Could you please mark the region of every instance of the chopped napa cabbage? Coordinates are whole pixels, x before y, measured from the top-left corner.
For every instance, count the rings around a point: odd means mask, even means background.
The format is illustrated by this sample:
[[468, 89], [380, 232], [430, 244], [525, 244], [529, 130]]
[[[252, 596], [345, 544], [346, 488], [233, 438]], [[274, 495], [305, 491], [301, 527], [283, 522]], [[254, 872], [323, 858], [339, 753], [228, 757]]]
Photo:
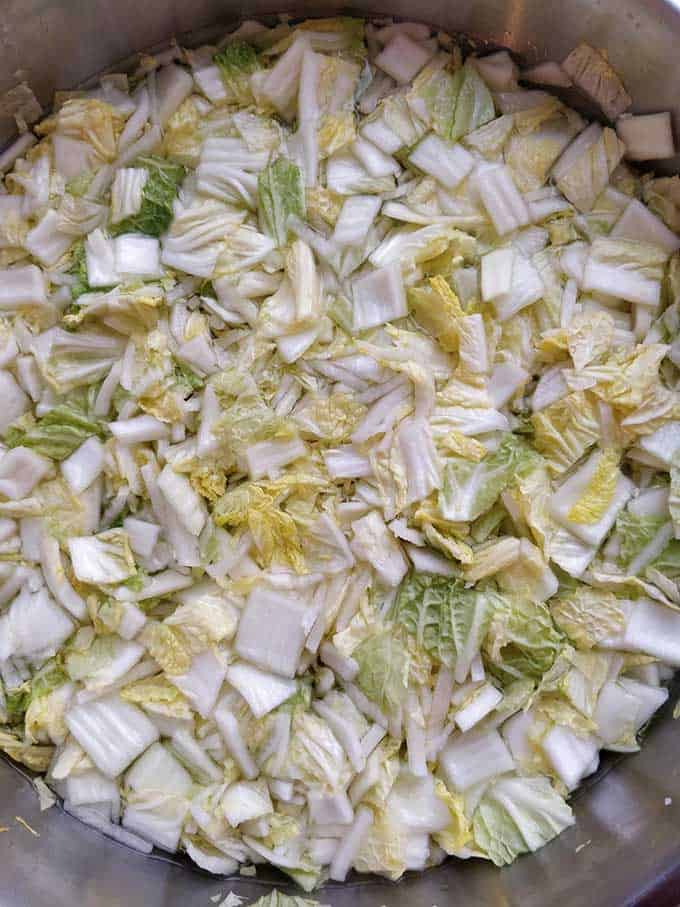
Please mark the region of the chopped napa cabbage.
[[407, 292], [409, 308], [420, 325], [435, 338], [443, 349], [449, 352], [456, 351], [458, 344], [458, 320], [463, 317], [463, 311], [457, 296], [443, 277], [436, 276], [429, 279], [428, 285], [411, 288]]
[[578, 648], [589, 649], [605, 640], [622, 632], [625, 625], [625, 613], [614, 594], [605, 590], [591, 588], [584, 585], [564, 592], [550, 602], [550, 609], [553, 619], [557, 625], [572, 641]]
[[158, 732], [153, 724], [138, 707], [123, 701], [118, 695], [111, 695], [74, 706], [67, 711], [65, 719], [70, 732], [103, 774], [110, 778], [115, 778], [158, 738]]
[[673, 231], [668, 229], [658, 217], [643, 204], [636, 199], [632, 199], [627, 205], [611, 231], [611, 235], [651, 243], [662, 247], [670, 254], [680, 249], [680, 240]]
[[576, 462], [590, 448], [600, 439], [600, 429], [597, 412], [593, 402], [583, 392], [577, 391], [565, 396], [532, 415], [531, 419], [534, 429], [534, 443], [539, 452], [545, 457], [550, 468], [555, 474], [560, 474]]
[[529, 469], [537, 457], [535, 452], [515, 435], [507, 435], [495, 451], [488, 454], [478, 462], [458, 456], [449, 457], [445, 464], [442, 488], [439, 494], [440, 508], [445, 519], [457, 522], [474, 520], [490, 508], [515, 476]]
[[128, 579], [136, 573], [135, 561], [130, 549], [127, 535], [123, 530], [113, 529], [91, 537], [75, 537], [68, 539], [69, 552], [75, 575], [81, 582], [106, 585], [118, 583]]
[[198, 277], [209, 278], [213, 275], [225, 238], [235, 231], [246, 215], [214, 200], [201, 200], [196, 203], [180, 210], [175, 206], [174, 216], [169, 229], [163, 240], [162, 263]]
[[243, 663], [236, 663], [229, 667], [226, 675], [228, 682], [240, 692], [248, 703], [253, 714], [256, 718], [260, 718], [293, 696], [297, 690], [297, 686], [294, 681], [282, 678], [260, 670], [254, 666]]
[[426, 63], [430, 55], [422, 45], [414, 41], [405, 34], [401, 33], [394, 36], [375, 59], [375, 64], [399, 83], [407, 83], [411, 81]]
[[143, 656], [143, 648], [139, 644], [121, 640], [117, 635], [103, 635], [95, 638], [89, 648], [80, 650], [77, 637], [65, 657], [65, 669], [71, 679], [83, 681], [88, 688], [105, 687], [121, 679]]
[[574, 84], [598, 104], [609, 119], [614, 120], [628, 108], [632, 102], [619, 77], [604, 54], [585, 43], [581, 43], [568, 55], [561, 65]]
[[[583, 121], [579, 115], [558, 103], [555, 98], [550, 98], [545, 104], [514, 114], [515, 131], [510, 135], [504, 149], [506, 162], [511, 169], [520, 190], [524, 192], [535, 192], [546, 183], [550, 170], [566, 147], [583, 127]], [[566, 210], [563, 199], [559, 198], [555, 204], [555, 211]]]
[[294, 676], [305, 638], [306, 609], [293, 599], [274, 592], [256, 588], [250, 595], [238, 627], [235, 643], [235, 650], [240, 656], [262, 668], [289, 677]]
[[432, 176], [448, 189], [454, 189], [468, 174], [474, 166], [474, 157], [460, 145], [449, 145], [435, 135], [429, 135], [419, 143], [409, 157], [409, 162], [415, 167]]
[[302, 176], [298, 167], [293, 162], [281, 157], [260, 173], [258, 179], [259, 209], [265, 232], [274, 238], [279, 246], [285, 245], [288, 229], [288, 218], [293, 217], [305, 219], [305, 197]]
[[52, 471], [52, 465], [49, 460], [24, 447], [17, 447], [4, 455], [0, 461], [0, 491], [9, 499], [22, 499], [44, 478]]
[[627, 115], [619, 117], [616, 126], [618, 135], [626, 147], [625, 155], [628, 160], [639, 161], [656, 160], [671, 157], [675, 154], [675, 146], [670, 113], [667, 111], [662, 113], [638, 115]]
[[539, 776], [523, 778], [500, 778], [488, 789], [477, 806], [473, 818], [474, 839], [476, 844], [498, 867], [512, 862], [520, 853], [536, 850], [548, 842], [575, 821], [570, 807], [554, 789], [547, 778]]
[[360, 668], [355, 681], [366, 696], [388, 712], [404, 704], [407, 692], [410, 661], [408, 652], [402, 642], [386, 629], [364, 640], [353, 652], [352, 656]]
[[[0, 618], [0, 654], [4, 660], [15, 657], [38, 656], [42, 654], [51, 655], [73, 633], [73, 623], [69, 617], [55, 602], [44, 587], [33, 593], [25, 586]], [[30, 627], [34, 622], [33, 633]]]
[[642, 186], [643, 200], [648, 209], [661, 219], [670, 229], [677, 233], [680, 223], [680, 177], [676, 176], [670, 177], [662, 177], [643, 180]]
[[503, 164], [484, 164], [478, 165], [473, 174], [479, 196], [498, 235], [502, 236], [528, 224], [531, 218], [530, 211], [513, 178], [511, 170]]
[[407, 101], [412, 111], [438, 134], [444, 138], [448, 138], [451, 131], [455, 109], [455, 103], [461, 80], [455, 76], [455, 59], [451, 56], [440, 53], [431, 59], [414, 80], [407, 94]]
[[461, 683], [467, 678], [474, 657], [478, 654], [495, 610], [498, 606], [499, 600], [492, 590], [481, 591], [466, 589], [459, 580], [413, 572], [404, 582], [390, 611], [390, 618], [414, 637], [419, 646], [447, 667], [454, 668], [456, 680]]
[[34, 423], [23, 426], [15, 425], [10, 428], [5, 437], [5, 442], [9, 448], [20, 447], [29, 448], [42, 455], [58, 461], [65, 460], [90, 437], [104, 438], [106, 430], [104, 424], [98, 419], [91, 418], [75, 399], [58, 405], [48, 411]]
[[261, 68], [256, 50], [252, 45], [243, 42], [233, 41], [214, 56], [214, 62], [218, 67], [222, 78], [231, 100], [244, 105], [252, 103], [253, 95], [250, 85], [250, 76]]
[[[506, 50], [480, 56], [424, 24], [342, 18], [248, 22], [213, 44], [144, 57], [134, 77], [107, 75], [97, 89], [58, 96], [54, 111], [0, 155], [0, 436], [0, 751], [45, 775], [70, 812], [138, 850], [183, 851], [208, 873], [252, 875], [263, 862], [279, 867], [306, 891], [356, 870], [397, 878], [454, 857], [487, 859], [500, 866], [543, 845], [574, 822], [563, 796], [597, 768], [600, 749], [635, 752], [639, 732], [668, 697], [666, 685], [680, 661], [680, 340], [680, 178], [638, 175], [624, 162], [673, 156], [669, 114], [620, 116], [629, 99], [602, 52], [581, 44], [563, 63], [540, 64], [522, 74]], [[520, 87], [525, 81], [581, 90], [615, 121], [616, 129], [587, 121], [547, 91]], [[261, 907], [312, 907], [308, 900], [273, 892]], [[35, 123], [38, 110], [21, 89], [21, 115]], [[54, 796], [37, 781], [45, 806]]]
[[664, 265], [667, 257], [665, 250], [652, 243], [618, 238], [609, 239], [599, 238], [593, 243], [584, 271], [583, 290], [610, 293], [614, 288], [617, 296], [630, 302], [654, 308], [659, 304]]
[[563, 637], [553, 624], [550, 611], [546, 605], [523, 598], [521, 594], [514, 596], [506, 594], [494, 612], [484, 644], [488, 667], [493, 675], [505, 682], [518, 679], [533, 679], [537, 681], [551, 668], [564, 643]]
[[623, 157], [624, 147], [613, 130], [593, 123], [584, 130], [564, 151], [552, 169], [552, 175], [559, 190], [578, 210], [586, 212], [592, 209], [597, 198], [607, 185], [613, 172]]
[[[253, 902], [253, 907], [318, 907], [324, 907], [324, 905], [320, 905], [318, 901], [309, 899], [295, 895], [288, 895], [279, 891], [272, 891], [270, 894], [261, 896], [256, 902]], [[229, 894], [227, 898], [221, 902], [222, 907], [239, 907], [235, 901], [232, 904], [228, 903]], [[241, 899], [239, 897], [239, 904]]]
[[397, 586], [407, 572], [407, 563], [398, 543], [388, 529], [378, 511], [373, 510], [352, 523], [353, 538], [351, 544], [352, 550], [358, 560], [370, 562], [383, 583], [390, 586]]
[[176, 164], [159, 157], [150, 156], [137, 158], [136, 167], [147, 174], [139, 190], [139, 206], [127, 215], [124, 205], [130, 203], [124, 194], [119, 209], [123, 216], [114, 219], [116, 233], [121, 234], [137, 232], [152, 236], [159, 236], [166, 231], [173, 217], [173, 205], [179, 185], [184, 178], [185, 170], [181, 164]]
[[40, 124], [37, 128], [42, 135], [62, 136], [82, 142], [90, 146], [100, 162], [109, 162], [114, 159], [116, 152], [116, 136], [123, 118], [120, 112], [110, 105], [97, 99], [81, 98], [72, 98], [66, 100], [57, 113]]
[[617, 451], [606, 449], [594, 453], [582, 467], [571, 475], [554, 494], [550, 502], [550, 511], [554, 519], [587, 544], [599, 545], [614, 523], [617, 515], [632, 494], [634, 485], [618, 469], [619, 456]]
[[449, 129], [447, 137], [454, 141], [476, 130], [494, 118], [495, 111], [492, 97], [487, 85], [472, 61], [467, 61], [462, 68], [454, 72], [452, 90], [455, 100], [451, 108]]
[[302, 777], [325, 785], [332, 790], [339, 789], [349, 774], [349, 767], [342, 747], [326, 722], [312, 711], [302, 711], [294, 715], [291, 730], [290, 749], [288, 755], [291, 764]]
[[403, 317], [407, 314], [407, 305], [399, 265], [393, 263], [385, 267], [380, 268], [356, 280], [353, 285], [353, 329], [357, 332]]
[[512, 770], [515, 766], [512, 755], [498, 731], [492, 728], [491, 730], [477, 730], [470, 733], [452, 737], [439, 757], [439, 767], [447, 786], [457, 792], [461, 792]]

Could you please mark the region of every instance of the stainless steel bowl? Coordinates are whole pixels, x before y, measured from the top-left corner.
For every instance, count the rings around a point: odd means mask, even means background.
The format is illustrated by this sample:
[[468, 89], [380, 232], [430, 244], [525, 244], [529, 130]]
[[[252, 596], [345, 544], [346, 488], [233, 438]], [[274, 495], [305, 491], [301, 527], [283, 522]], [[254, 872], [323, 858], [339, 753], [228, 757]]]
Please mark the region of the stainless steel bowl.
[[[640, 755], [609, 760], [596, 778], [590, 779], [574, 800], [577, 823], [547, 847], [501, 871], [481, 861], [451, 861], [423, 874], [411, 874], [397, 885], [377, 879], [360, 879], [324, 888], [321, 898], [334, 907], [447, 907], [454, 904], [482, 907], [544, 907], [559, 900], [567, 907], [676, 907], [680, 902], [680, 764], [676, 755], [680, 728], [671, 720], [671, 705], [655, 720]], [[0, 762], [0, 826], [11, 829], [0, 835], [0, 907], [58, 907], [76, 904], [86, 907], [209, 907], [211, 897], [233, 890], [251, 900], [266, 892], [274, 881], [283, 887], [280, 875], [262, 872], [254, 879], [219, 880], [162, 857], [144, 857], [107, 840], [56, 808], [40, 814], [32, 786], [7, 764]], [[606, 50], [633, 97], [636, 112], [673, 111], [676, 137], [680, 137], [680, 0], [457, 0], [448, 4], [431, 0], [369, 0], [352, 5], [351, 12], [419, 19], [491, 44], [507, 46], [529, 62], [563, 58], [581, 39]], [[215, 23], [262, 16], [282, 9], [281, 0], [254, 0], [246, 6], [210, 0], [3, 0], [0, 16], [0, 94], [25, 79], [47, 106], [55, 89], [71, 88], [140, 51], [164, 44], [174, 35], [191, 44], [215, 35]], [[319, 3], [296, 2], [287, 10], [297, 15], [334, 14], [348, 10], [336, 0]], [[13, 136], [12, 118], [0, 118], [0, 144]], [[680, 156], [663, 166], [669, 172], [680, 170]], [[15, 819], [24, 818], [41, 836], [36, 838]]]

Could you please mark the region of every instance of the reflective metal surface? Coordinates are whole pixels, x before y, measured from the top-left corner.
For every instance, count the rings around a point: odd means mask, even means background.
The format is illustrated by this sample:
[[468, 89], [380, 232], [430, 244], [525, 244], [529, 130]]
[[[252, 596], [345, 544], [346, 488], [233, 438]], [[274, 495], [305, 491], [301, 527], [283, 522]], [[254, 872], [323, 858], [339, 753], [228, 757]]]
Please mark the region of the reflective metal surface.
[[[591, 780], [574, 801], [577, 824], [544, 849], [500, 871], [484, 863], [451, 861], [427, 873], [409, 876], [398, 885], [368, 878], [326, 887], [319, 896], [334, 907], [447, 907], [454, 904], [478, 907], [542, 907], [558, 903], [567, 907], [676, 907], [680, 902], [680, 725], [672, 720], [670, 704], [652, 726], [641, 754], [607, 762], [601, 777]], [[56, 808], [41, 814], [31, 784], [0, 760], [0, 826], [10, 830], [0, 834], [0, 907], [112, 907], [209, 907], [211, 897], [232, 890], [248, 898], [257, 898], [282, 877], [262, 871], [256, 879], [219, 880], [164, 859], [139, 855], [107, 840]], [[369, 0], [352, 4], [352, 11], [415, 18], [517, 51], [528, 61], [563, 58], [580, 39], [607, 50], [641, 112], [673, 109], [676, 135], [680, 139], [680, 2], [676, 0], [432, 0]], [[194, 33], [196, 43], [218, 23], [280, 11], [282, 0], [252, 0], [248, 5], [212, 0], [3, 0], [0, 9], [0, 93], [26, 79], [46, 105], [56, 88], [71, 88], [138, 51], [162, 44], [173, 36]], [[337, 0], [292, 3], [287, 10], [296, 14], [345, 12], [349, 9]], [[0, 143], [12, 136], [13, 121], [0, 118]], [[37, 838], [15, 820], [19, 815], [41, 835]], [[680, 157], [667, 168], [680, 170]]]

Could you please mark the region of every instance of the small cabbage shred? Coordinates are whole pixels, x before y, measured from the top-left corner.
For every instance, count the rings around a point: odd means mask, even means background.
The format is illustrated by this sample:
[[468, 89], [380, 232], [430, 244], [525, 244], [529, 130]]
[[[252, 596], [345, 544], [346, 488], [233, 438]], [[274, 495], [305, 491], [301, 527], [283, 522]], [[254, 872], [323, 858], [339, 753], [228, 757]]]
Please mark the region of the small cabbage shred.
[[[228, 875], [271, 863], [308, 893], [355, 870], [398, 878], [455, 856], [505, 864], [546, 844], [574, 823], [569, 795], [598, 767], [600, 751], [634, 752], [680, 661], [680, 200], [673, 179], [639, 175], [621, 160], [672, 153], [668, 137], [618, 124], [590, 124], [548, 92], [528, 87], [509, 53], [465, 57], [455, 40], [420, 24], [339, 18], [245, 24], [218, 44], [145, 59], [134, 79], [110, 74], [95, 89], [66, 94], [10, 155], [0, 194], [0, 751], [40, 773], [71, 814], [141, 851], [185, 852], [207, 872]], [[604, 54], [583, 45], [555, 72], [616, 118], [628, 99]], [[261, 904], [313, 903], [273, 892]]]

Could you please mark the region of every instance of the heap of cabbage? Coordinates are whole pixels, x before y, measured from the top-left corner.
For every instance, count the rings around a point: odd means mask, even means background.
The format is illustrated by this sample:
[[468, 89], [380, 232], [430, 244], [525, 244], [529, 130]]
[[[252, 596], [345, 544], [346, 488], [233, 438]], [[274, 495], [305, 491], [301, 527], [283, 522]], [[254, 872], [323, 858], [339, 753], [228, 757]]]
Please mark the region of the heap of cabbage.
[[[373, 25], [349, 18], [241, 27], [218, 45], [145, 58], [135, 76], [108, 75], [95, 90], [59, 94], [52, 114], [3, 154], [0, 202], [0, 697], [0, 748], [45, 776], [71, 813], [140, 849], [185, 850], [201, 867], [220, 874], [263, 861], [279, 867], [308, 889], [356, 870], [397, 877], [454, 855], [505, 863], [536, 849], [574, 822], [567, 795], [598, 766], [599, 750], [635, 751], [638, 732], [668, 696], [664, 683], [680, 663], [680, 256], [680, 182], [636, 175], [623, 161], [672, 154], [668, 115], [624, 116], [630, 100], [603, 56], [583, 44], [565, 60], [521, 73], [507, 53], [464, 60], [453, 39], [416, 23]], [[549, 93], [519, 83], [574, 84], [598, 102], [617, 128], [588, 123]]]

